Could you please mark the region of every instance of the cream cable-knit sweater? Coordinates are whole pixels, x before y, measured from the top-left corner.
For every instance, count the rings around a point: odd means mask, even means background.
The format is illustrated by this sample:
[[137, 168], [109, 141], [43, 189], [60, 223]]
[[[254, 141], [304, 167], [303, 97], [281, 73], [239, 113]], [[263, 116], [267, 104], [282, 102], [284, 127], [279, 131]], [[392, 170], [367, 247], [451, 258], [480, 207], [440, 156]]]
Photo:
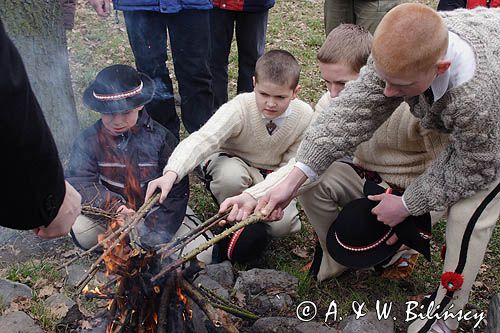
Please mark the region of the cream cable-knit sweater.
[[[428, 168], [433, 160], [448, 145], [448, 135], [431, 130], [423, 129], [420, 125], [420, 121], [410, 113], [409, 106], [403, 102], [394, 112], [388, 120], [378, 128], [371, 139], [358, 146], [354, 154], [354, 162], [368, 170], [378, 172], [382, 179], [388, 183], [405, 189], [411, 182]], [[264, 181], [244, 191], [255, 198], [259, 198], [286, 176], [295, 163], [292, 161], [286, 166], [269, 175]], [[315, 113], [319, 113], [328, 108], [332, 99], [327, 91], [315, 105]]]
[[[433, 162], [426, 172], [413, 181], [407, 188], [405, 194], [405, 200], [411, 215], [419, 215], [432, 210], [442, 210], [462, 198], [467, 197], [484, 188], [497, 178], [500, 165], [500, 77], [500, 9], [479, 8], [472, 10], [458, 10], [441, 13], [450, 30], [469, 43], [473, 49], [476, 57], [476, 70], [472, 79], [460, 86], [447, 91], [443, 97], [430, 106], [422, 96], [405, 99], [414, 115], [421, 119], [421, 125], [426, 128], [433, 128], [441, 132], [450, 133], [450, 144]], [[348, 83], [339, 97], [334, 100], [328, 109], [320, 114], [308, 130], [297, 154], [297, 160], [304, 163], [320, 174], [334, 161], [354, 150], [357, 145], [369, 139], [375, 131], [391, 114], [403, 100], [399, 98], [388, 98], [383, 95], [384, 83], [376, 75], [371, 57], [362, 71], [358, 80]]]
[[[368, 170], [377, 172], [385, 182], [406, 189], [415, 178], [424, 173], [431, 163], [449, 143], [448, 134], [422, 128], [420, 120], [411, 114], [408, 104], [402, 103], [394, 112], [376, 131], [371, 139], [358, 146], [354, 154], [354, 162]], [[328, 107], [332, 99], [327, 92], [320, 100], [316, 107], [316, 113]]]
[[219, 108], [204, 126], [180, 142], [170, 157], [163, 173], [169, 170], [176, 172], [178, 176], [177, 181], [181, 179], [212, 154], [218, 152], [223, 152], [233, 156], [237, 156], [253, 167], [272, 170], [286, 164], [296, 153], [303, 136], [313, 117], [313, 110], [308, 104], [298, 99], [292, 100], [290, 104], [292, 111], [285, 121], [283, 125], [276, 130], [273, 135], [269, 135], [256, 104], [254, 92], [240, 94]]

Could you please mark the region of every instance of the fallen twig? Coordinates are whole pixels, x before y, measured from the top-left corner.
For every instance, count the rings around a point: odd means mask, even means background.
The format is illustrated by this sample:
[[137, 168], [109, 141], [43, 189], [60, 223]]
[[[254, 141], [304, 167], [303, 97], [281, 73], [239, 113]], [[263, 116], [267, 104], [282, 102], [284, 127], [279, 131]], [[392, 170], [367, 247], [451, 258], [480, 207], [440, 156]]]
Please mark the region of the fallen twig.
[[203, 296], [203, 295], [187, 281], [182, 277], [182, 274], [178, 273], [178, 280], [181, 287], [191, 298], [204, 312], [210, 320], [215, 327], [223, 327], [227, 332], [234, 333], [238, 332], [238, 330], [234, 324], [228, 316], [223, 312], [219, 309], [214, 308]]

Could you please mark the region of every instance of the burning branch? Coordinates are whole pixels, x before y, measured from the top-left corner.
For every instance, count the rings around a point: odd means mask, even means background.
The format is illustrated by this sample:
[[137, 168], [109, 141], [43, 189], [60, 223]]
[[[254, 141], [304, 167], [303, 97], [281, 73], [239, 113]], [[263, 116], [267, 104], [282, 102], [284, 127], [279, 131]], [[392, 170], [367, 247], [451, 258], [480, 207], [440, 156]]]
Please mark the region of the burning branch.
[[[95, 273], [100, 263], [109, 255], [116, 245], [125, 239], [131, 230], [133, 230], [135, 227], [147, 213], [159, 200], [160, 194], [157, 194], [152, 197], [140, 207], [138, 211], [128, 219], [126, 221], [118, 230], [110, 235], [97, 244], [100, 246], [105, 245], [108, 241], [112, 241], [114, 237], [115, 238], [113, 242], [109, 245], [103, 253], [90, 268], [88, 273], [82, 277], [82, 279], [76, 284], [77, 288], [81, 290], [81, 289], [89, 279], [91, 272]], [[91, 250], [85, 251], [87, 252]]]
[[258, 213], [254, 213], [247, 218], [229, 228], [198, 247], [187, 254], [174, 261], [163, 269], [156, 275], [151, 279], [153, 283], [161, 277], [179, 267], [194, 258], [200, 253], [217, 243], [234, 232], [246, 226], [259, 222], [263, 220], [263, 216]]
[[[140, 221], [152, 207], [156, 204], [159, 199], [160, 194], [158, 193], [150, 198], [147, 202], [145, 202], [133, 216], [129, 218], [115, 231], [111, 231], [111, 233], [91, 248], [80, 254], [77, 253], [77, 256], [73, 258], [58, 268], [58, 269], [62, 269], [67, 267], [79, 259], [91, 254], [97, 249], [118, 236], [119, 238], [109, 247], [112, 248], [122, 240]], [[116, 217], [115, 213], [105, 212], [107, 215]], [[103, 254], [98, 260], [99, 264], [102, 260]], [[99, 209], [94, 207], [94, 211]]]

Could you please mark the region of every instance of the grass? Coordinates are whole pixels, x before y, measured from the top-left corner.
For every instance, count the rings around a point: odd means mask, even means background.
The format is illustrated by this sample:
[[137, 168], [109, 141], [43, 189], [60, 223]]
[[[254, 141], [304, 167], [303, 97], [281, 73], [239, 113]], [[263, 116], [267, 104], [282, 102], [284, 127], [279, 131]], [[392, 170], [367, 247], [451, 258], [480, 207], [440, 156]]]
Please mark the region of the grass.
[[33, 260], [25, 262], [17, 263], [9, 267], [4, 277], [9, 280], [26, 284], [31, 287], [35, 286], [40, 281], [43, 279], [50, 281], [56, 280], [62, 277], [60, 273], [53, 264], [38, 260]]
[[[432, 262], [427, 262], [420, 257], [416, 269], [407, 281], [397, 282], [384, 279], [369, 271], [348, 271], [340, 277], [319, 284], [300, 269], [311, 259], [314, 248], [314, 233], [304, 214], [302, 214], [303, 228], [301, 232], [286, 238], [273, 240], [260, 267], [281, 269], [298, 278], [299, 282], [296, 304], [304, 300], [314, 301], [318, 307], [318, 314], [324, 315], [334, 300], [342, 317], [352, 314], [352, 301], [365, 302], [368, 309], [374, 310], [376, 300], [393, 303], [393, 314], [401, 318], [407, 296], [430, 292], [434, 289], [441, 274], [442, 262], [439, 253], [444, 240], [445, 222], [435, 226], [432, 253]], [[86, 128], [98, 119], [98, 115], [82, 106], [81, 97], [84, 90], [102, 68], [114, 63], [133, 64], [133, 58], [128, 42], [122, 14], [118, 15], [120, 23], [116, 24], [114, 15], [105, 19], [99, 18], [88, 4], [84, 1], [78, 3], [75, 29], [67, 33], [73, 85], [81, 128]], [[323, 0], [287, 0], [277, 2], [275, 7], [270, 10], [266, 49], [283, 48], [295, 55], [302, 67], [300, 83], [302, 87], [299, 97], [313, 106], [326, 89], [320, 77], [316, 62], [316, 54], [324, 39], [323, 20]], [[487, 309], [489, 298], [500, 291], [500, 271], [500, 231], [496, 228], [490, 243], [485, 259], [468, 302], [482, 311]], [[34, 285], [43, 278], [52, 281], [60, 279], [52, 267], [42, 262], [15, 263], [5, 274], [8, 279]], [[192, 175], [190, 205], [203, 220], [217, 212], [217, 206], [198, 179]], [[229, 88], [230, 97], [234, 96], [236, 91], [237, 61], [236, 47], [233, 43], [229, 68], [230, 81]], [[41, 304], [35, 300], [31, 311], [46, 328], [53, 327], [50, 317]], [[395, 324], [397, 332], [405, 331], [407, 325], [398, 320]], [[236, 270], [245, 270], [252, 267], [247, 265], [235, 265]], [[307, 259], [295, 254], [297, 249], [308, 255]], [[419, 1], [435, 7], [436, 1]], [[469, 325], [463, 322], [462, 330], [468, 331]], [[172, 71], [171, 60], [167, 64]], [[339, 323], [328, 322], [334, 326]], [[294, 316], [294, 310], [289, 315]]]

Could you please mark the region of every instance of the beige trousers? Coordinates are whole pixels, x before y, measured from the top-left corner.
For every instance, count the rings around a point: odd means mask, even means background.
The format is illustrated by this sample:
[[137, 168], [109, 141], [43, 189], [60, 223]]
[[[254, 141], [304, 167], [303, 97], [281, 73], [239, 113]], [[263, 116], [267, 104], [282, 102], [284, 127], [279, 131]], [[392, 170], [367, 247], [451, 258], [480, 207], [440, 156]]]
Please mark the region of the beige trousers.
[[[339, 212], [339, 208], [345, 205], [351, 201], [363, 197], [363, 188], [365, 180], [358, 175], [350, 165], [340, 162], [334, 162], [321, 176], [317, 181], [307, 186], [301, 193], [299, 197], [299, 201], [305, 212], [318, 237], [323, 253], [320, 268], [316, 278], [320, 282], [327, 279], [338, 276], [344, 272], [347, 268], [334, 260], [329, 254], [326, 244], [326, 238], [329, 228], [336, 219]], [[386, 183], [379, 184], [384, 187], [389, 187]]]
[[[500, 195], [498, 189], [500, 180], [495, 180], [488, 189], [477, 193], [473, 196], [459, 201], [453, 205], [445, 212], [435, 212], [431, 213], [433, 225], [444, 213], [447, 214], [446, 241], [447, 249], [443, 272], [455, 271], [463, 275], [464, 279], [463, 287], [455, 292], [447, 295], [446, 291], [440, 284], [440, 277], [437, 278], [437, 294], [430, 298], [437, 304], [454, 304], [450, 312], [456, 312], [463, 308], [468, 300], [471, 289], [483, 260], [487, 245], [500, 214]], [[321, 265], [317, 277], [319, 282], [339, 275], [347, 269], [332, 259], [326, 247], [326, 235], [331, 224], [335, 221], [340, 207], [352, 200], [363, 196], [362, 191], [365, 180], [359, 177], [357, 173], [347, 164], [335, 161], [325, 172], [318, 181], [305, 188], [301, 194], [299, 200], [316, 232], [323, 252]], [[408, 332], [427, 332], [434, 322], [433, 320], [417, 320], [410, 325]], [[455, 330], [458, 326], [458, 322], [450, 318], [446, 323], [451, 328]], [[388, 184], [380, 183], [384, 188]]]
[[[430, 300], [441, 305], [437, 313], [441, 313], [453, 304], [453, 308], [448, 313], [456, 313], [464, 307], [468, 301], [470, 292], [484, 258], [487, 247], [500, 213], [500, 179], [498, 179], [485, 190], [478, 192], [473, 196], [459, 201], [449, 208], [446, 229], [446, 253], [442, 272], [456, 272], [463, 275], [464, 279], [462, 287], [454, 292], [448, 292], [437, 280], [437, 293], [433, 294]], [[436, 320], [422, 320], [418, 319], [410, 325], [408, 332], [427, 332]], [[446, 323], [449, 328], [456, 329], [459, 323], [456, 319], [449, 318]]]
[[[220, 203], [229, 197], [241, 194], [246, 189], [264, 180], [264, 178], [259, 169], [250, 166], [240, 158], [221, 155], [217, 153], [208, 158], [206, 162], [206, 168], [207, 178], [210, 179], [209, 187], [216, 200]], [[270, 234], [275, 237], [282, 237], [300, 231], [301, 225], [295, 199], [284, 211], [284, 217], [279, 221], [266, 223], [269, 225]]]

